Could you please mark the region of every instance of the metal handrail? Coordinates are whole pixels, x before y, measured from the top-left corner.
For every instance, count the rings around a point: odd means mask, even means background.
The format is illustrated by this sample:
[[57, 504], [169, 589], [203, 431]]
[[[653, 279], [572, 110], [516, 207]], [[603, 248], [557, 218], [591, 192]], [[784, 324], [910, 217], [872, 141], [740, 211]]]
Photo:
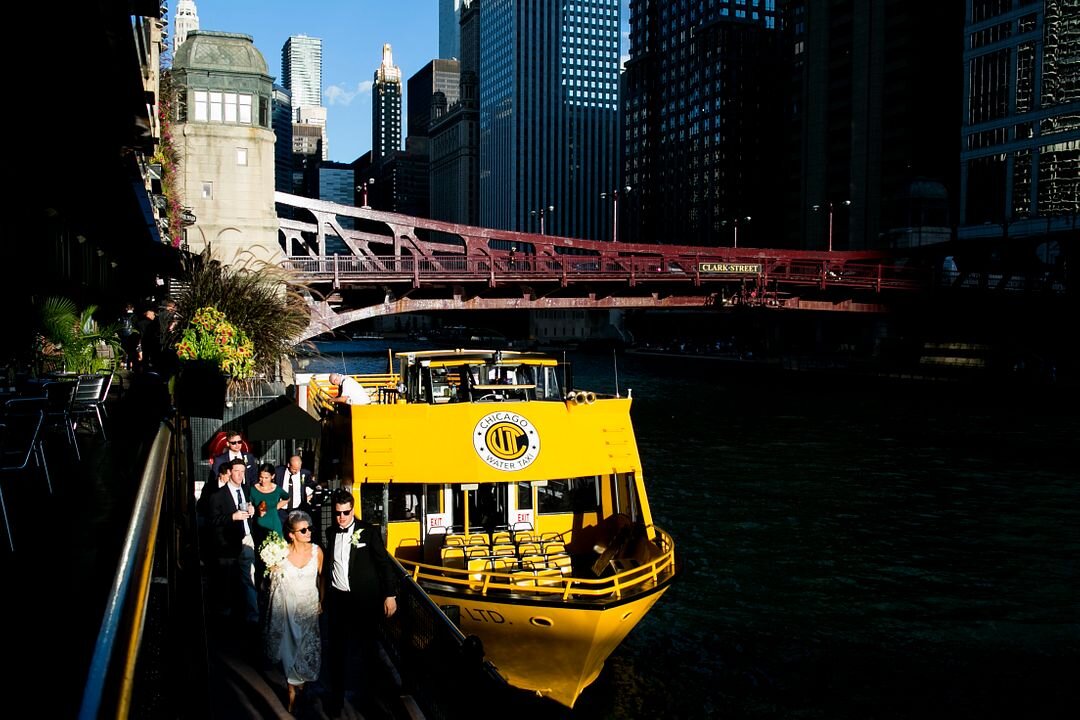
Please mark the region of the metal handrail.
[[[106, 684], [110, 677], [110, 669], [119, 674], [115, 716], [123, 719], [129, 714], [138, 656], [151, 583], [151, 574], [174, 428], [163, 420], [152, 445], [141, 477], [132, 515], [91, 661], [78, 718], [82, 720], [96, 720], [101, 712]], [[123, 653], [114, 661], [114, 653], [118, 651]]]
[[671, 536], [660, 528], [653, 526], [657, 533], [657, 541], [663, 553], [648, 563], [624, 570], [609, 577], [596, 579], [565, 577], [558, 580], [546, 578], [551, 584], [522, 586], [516, 583], [539, 579], [536, 575], [527, 571], [469, 570], [406, 561], [402, 563], [414, 581], [419, 583], [425, 581], [450, 585], [485, 596], [492, 592], [558, 596], [565, 602], [573, 596], [580, 599], [609, 597], [613, 594], [618, 598], [636, 588], [648, 588], [654, 586], [667, 576], [675, 572], [675, 547]]

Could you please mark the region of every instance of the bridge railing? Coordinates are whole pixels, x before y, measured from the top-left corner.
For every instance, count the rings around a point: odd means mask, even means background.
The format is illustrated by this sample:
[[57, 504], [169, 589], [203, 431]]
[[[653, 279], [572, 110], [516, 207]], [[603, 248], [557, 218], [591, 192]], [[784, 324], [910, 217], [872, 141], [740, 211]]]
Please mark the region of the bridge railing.
[[927, 286], [929, 278], [924, 270], [881, 262], [847, 262], [840, 256], [824, 256], [817, 258], [786, 257], [780, 254], [765, 256], [760, 251], [736, 262], [719, 256], [672, 257], [658, 256], [540, 255], [516, 253], [492, 255], [365, 256], [345, 255], [289, 258], [282, 264], [308, 280], [367, 281], [411, 279], [415, 284], [422, 281], [465, 280], [512, 281], [526, 279], [594, 280], [639, 282], [731, 282], [743, 279], [821, 287], [838, 286], [880, 290], [912, 290]]

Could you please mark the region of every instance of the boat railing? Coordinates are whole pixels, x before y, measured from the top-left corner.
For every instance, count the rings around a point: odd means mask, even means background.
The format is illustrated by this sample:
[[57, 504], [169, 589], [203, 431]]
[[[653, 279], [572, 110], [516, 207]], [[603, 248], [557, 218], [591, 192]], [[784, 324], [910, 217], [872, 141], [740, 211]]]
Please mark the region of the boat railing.
[[669, 533], [653, 525], [656, 535], [656, 543], [660, 550], [658, 557], [644, 563], [614, 561], [612, 567], [616, 571], [611, 575], [599, 578], [580, 578], [542, 571], [517, 569], [509, 565], [492, 562], [492, 569], [463, 569], [403, 561], [403, 565], [417, 584], [439, 583], [482, 595], [513, 593], [557, 597], [563, 601], [617, 598], [651, 589], [674, 576], [676, 570], [674, 543]]
[[[373, 404], [393, 404], [397, 402], [397, 389], [401, 376], [395, 373], [351, 375], [370, 395]], [[334, 401], [337, 391], [327, 378], [312, 378], [308, 385], [309, 406], [316, 408], [323, 414], [334, 412], [339, 407]]]

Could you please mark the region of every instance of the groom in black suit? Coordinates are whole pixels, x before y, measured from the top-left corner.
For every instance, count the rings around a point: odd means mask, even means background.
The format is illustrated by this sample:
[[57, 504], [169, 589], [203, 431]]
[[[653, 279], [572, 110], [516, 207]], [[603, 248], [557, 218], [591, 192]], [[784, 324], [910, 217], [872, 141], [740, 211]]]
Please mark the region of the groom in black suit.
[[379, 527], [355, 519], [353, 498], [349, 490], [338, 488], [333, 494], [334, 522], [327, 528], [326, 559], [322, 575], [324, 606], [327, 624], [326, 649], [327, 678], [330, 694], [327, 710], [331, 716], [340, 714], [344, 705], [346, 669], [352, 655], [359, 654], [360, 667], [349, 672], [349, 677], [358, 677], [361, 683], [359, 702], [368, 707], [374, 700], [369, 681], [377, 672], [378, 663], [375, 639], [376, 626], [381, 617], [391, 618], [397, 610], [396, 596], [397, 588], [396, 567], [386, 551]]

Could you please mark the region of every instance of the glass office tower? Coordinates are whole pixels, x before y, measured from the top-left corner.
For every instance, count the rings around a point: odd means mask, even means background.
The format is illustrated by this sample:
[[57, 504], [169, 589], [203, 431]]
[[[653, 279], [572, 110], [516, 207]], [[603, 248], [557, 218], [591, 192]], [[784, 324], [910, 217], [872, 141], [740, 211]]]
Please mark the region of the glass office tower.
[[[960, 238], [1007, 238], [1075, 232], [1080, 204], [1080, 0], [966, 0], [964, 56], [964, 100], [961, 157], [961, 211]], [[1055, 247], [1043, 247], [1039, 258], [1053, 263]]]
[[582, 0], [556, 3], [485, 0], [482, 4], [480, 36], [479, 116], [480, 132], [480, 223], [488, 227], [540, 232], [542, 214], [545, 233], [591, 239], [610, 239], [612, 207], [601, 195], [617, 186], [619, 35], [620, 4], [618, 0]]

